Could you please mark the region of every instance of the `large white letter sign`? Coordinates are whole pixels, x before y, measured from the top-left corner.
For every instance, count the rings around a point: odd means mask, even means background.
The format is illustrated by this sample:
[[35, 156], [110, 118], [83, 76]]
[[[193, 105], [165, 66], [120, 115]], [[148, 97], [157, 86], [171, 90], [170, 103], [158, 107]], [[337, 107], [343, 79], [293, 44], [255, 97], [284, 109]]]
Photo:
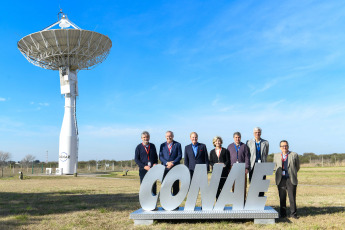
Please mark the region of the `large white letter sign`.
[[158, 196], [159, 192], [157, 190], [157, 195], [153, 195], [152, 192], [152, 188], [154, 184], [157, 180], [162, 181], [165, 168], [163, 165], [156, 165], [150, 169], [146, 174], [144, 178], [140, 187], [139, 196], [139, 200], [141, 207], [145, 210], [149, 211], [155, 209], [157, 204]]
[[[278, 216], [278, 212], [269, 206], [265, 206], [266, 197], [259, 197], [259, 192], [267, 192], [269, 185], [269, 180], [263, 180], [265, 175], [270, 175], [273, 173], [274, 163], [256, 163], [248, 193], [246, 204], [244, 199], [245, 168], [245, 163], [235, 163], [232, 167], [220, 194], [216, 202], [216, 194], [219, 184], [223, 168], [223, 165], [219, 164], [214, 165], [214, 169], [209, 184], [208, 181], [207, 169], [205, 164], [197, 164], [191, 180], [189, 170], [185, 165], [178, 165], [172, 168], [166, 175], [161, 187], [160, 191], [156, 196], [152, 194], [152, 189], [153, 185], [157, 180], [162, 181], [165, 170], [164, 165], [157, 165], [149, 170], [142, 182], [139, 195], [140, 203], [142, 208], [130, 214], [130, 218], [134, 220], [135, 225], [153, 224], [153, 220], [158, 219], [164, 220], [173, 219], [183, 219], [187, 220], [194, 219], [254, 219], [254, 224], [273, 224]], [[181, 185], [179, 192], [174, 196], [172, 193], [173, 182], [179, 181]], [[194, 207], [200, 191], [201, 197], [202, 209]], [[158, 196], [160, 196], [160, 203], [162, 207], [152, 211], [157, 205]], [[176, 208], [182, 203], [186, 196], [185, 207]], [[231, 207], [224, 207], [227, 205], [233, 206]], [[234, 192], [232, 190], [234, 184]]]
[[[169, 210], [173, 210], [178, 207], [182, 203], [186, 196], [187, 195], [190, 183], [190, 173], [188, 169], [185, 165], [177, 165], [170, 170], [164, 179], [164, 180], [161, 187], [160, 194], [160, 201], [162, 208], [169, 211]], [[173, 183], [178, 179], [181, 183], [180, 189], [178, 193], [174, 196], [173, 196], [171, 192], [172, 187]]]
[[[245, 171], [245, 163], [235, 163], [232, 167], [226, 181], [215, 205], [214, 210], [224, 210], [225, 205], [230, 204], [232, 204], [232, 210], [243, 210], [244, 202], [244, 193]], [[231, 192], [234, 183], [235, 183], [234, 192]]]
[[249, 189], [248, 195], [246, 200], [245, 209], [246, 210], [264, 210], [267, 198], [266, 196], [262, 197], [259, 197], [259, 193], [262, 192], [267, 192], [270, 182], [269, 180], [263, 180], [264, 175], [271, 175], [273, 172], [273, 168], [274, 170], [275, 163], [264, 163], [266, 164], [259, 163], [255, 163], [255, 165], [253, 175]]
[[219, 164], [215, 164], [212, 174], [211, 180], [209, 186], [208, 183], [207, 172], [207, 168], [205, 164], [197, 164], [195, 168], [192, 180], [187, 199], [185, 205], [185, 210], [194, 211], [197, 198], [200, 189], [202, 206], [202, 210], [212, 210], [215, 200], [216, 193], [218, 188], [221, 174], [222, 173], [223, 165]]

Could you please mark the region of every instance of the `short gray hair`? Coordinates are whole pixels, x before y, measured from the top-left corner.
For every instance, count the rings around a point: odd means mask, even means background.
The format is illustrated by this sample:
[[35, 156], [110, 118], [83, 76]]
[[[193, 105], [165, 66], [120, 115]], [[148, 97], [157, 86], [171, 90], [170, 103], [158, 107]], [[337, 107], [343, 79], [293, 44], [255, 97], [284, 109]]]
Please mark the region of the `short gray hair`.
[[241, 133], [239, 132], [235, 132], [233, 135], [233, 137], [237, 136], [241, 137]]
[[150, 135], [148, 131], [144, 131], [141, 133], [141, 137], [145, 135], [146, 136], [150, 137]]
[[171, 133], [172, 137], [174, 137], [174, 133], [171, 131], [169, 130], [165, 132], [167, 133], [165, 134], [170, 133]]
[[262, 132], [262, 129], [259, 127], [255, 127], [253, 130], [253, 132], [258, 131]]

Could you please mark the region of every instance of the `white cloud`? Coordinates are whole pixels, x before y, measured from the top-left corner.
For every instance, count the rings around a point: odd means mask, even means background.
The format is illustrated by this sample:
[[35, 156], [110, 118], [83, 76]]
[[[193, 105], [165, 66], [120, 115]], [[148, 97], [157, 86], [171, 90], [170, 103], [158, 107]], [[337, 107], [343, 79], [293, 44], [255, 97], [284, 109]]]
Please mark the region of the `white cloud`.
[[38, 103], [40, 106], [49, 106], [49, 103], [43, 102], [45, 103], [40, 103], [42, 102]]
[[4, 98], [0, 97], [0, 101], [6, 101], [6, 98]]

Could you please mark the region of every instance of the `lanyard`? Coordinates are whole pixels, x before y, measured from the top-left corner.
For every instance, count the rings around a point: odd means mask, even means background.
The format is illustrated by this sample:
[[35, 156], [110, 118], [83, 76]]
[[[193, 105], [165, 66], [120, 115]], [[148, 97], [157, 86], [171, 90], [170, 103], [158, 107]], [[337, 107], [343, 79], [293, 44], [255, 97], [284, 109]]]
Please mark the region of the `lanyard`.
[[168, 149], [169, 153], [169, 157], [171, 154], [171, 150], [173, 146], [173, 143], [171, 143], [171, 147], [170, 148], [168, 142], [167, 144]]
[[142, 144], [144, 147], [147, 154], [148, 160], [149, 162], [149, 158], [150, 144], [148, 148], [148, 150], [144, 144]]
[[238, 160], [238, 153], [240, 149], [240, 145], [239, 145], [237, 150], [237, 146], [238, 145], [234, 144], [237, 155], [237, 162]]
[[282, 169], [284, 169], [284, 162], [287, 160], [288, 154], [285, 155], [281, 154], [282, 158]]
[[261, 145], [260, 141], [259, 143], [257, 143], [255, 142], [258, 153], [260, 153]]

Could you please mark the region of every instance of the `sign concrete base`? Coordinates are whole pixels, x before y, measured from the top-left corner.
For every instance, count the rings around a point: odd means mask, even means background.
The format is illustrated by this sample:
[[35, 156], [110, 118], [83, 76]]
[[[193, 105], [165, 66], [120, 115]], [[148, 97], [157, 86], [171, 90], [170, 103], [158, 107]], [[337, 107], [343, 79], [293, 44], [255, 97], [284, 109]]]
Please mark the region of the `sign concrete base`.
[[223, 219], [221, 220], [230, 219], [254, 219], [254, 224], [275, 224], [275, 219], [279, 217], [278, 212], [269, 206], [265, 206], [265, 210], [232, 210], [232, 207], [225, 207], [225, 209], [221, 211], [216, 211], [212, 210], [208, 211], [203, 211], [200, 207], [196, 207], [194, 211], [185, 211], [183, 207], [179, 207], [179, 210], [167, 211], [161, 208], [153, 211], [146, 211], [142, 209], [139, 209], [130, 214], [130, 219], [133, 219], [135, 225], [148, 225], [153, 224], [153, 220], [185, 219]]

